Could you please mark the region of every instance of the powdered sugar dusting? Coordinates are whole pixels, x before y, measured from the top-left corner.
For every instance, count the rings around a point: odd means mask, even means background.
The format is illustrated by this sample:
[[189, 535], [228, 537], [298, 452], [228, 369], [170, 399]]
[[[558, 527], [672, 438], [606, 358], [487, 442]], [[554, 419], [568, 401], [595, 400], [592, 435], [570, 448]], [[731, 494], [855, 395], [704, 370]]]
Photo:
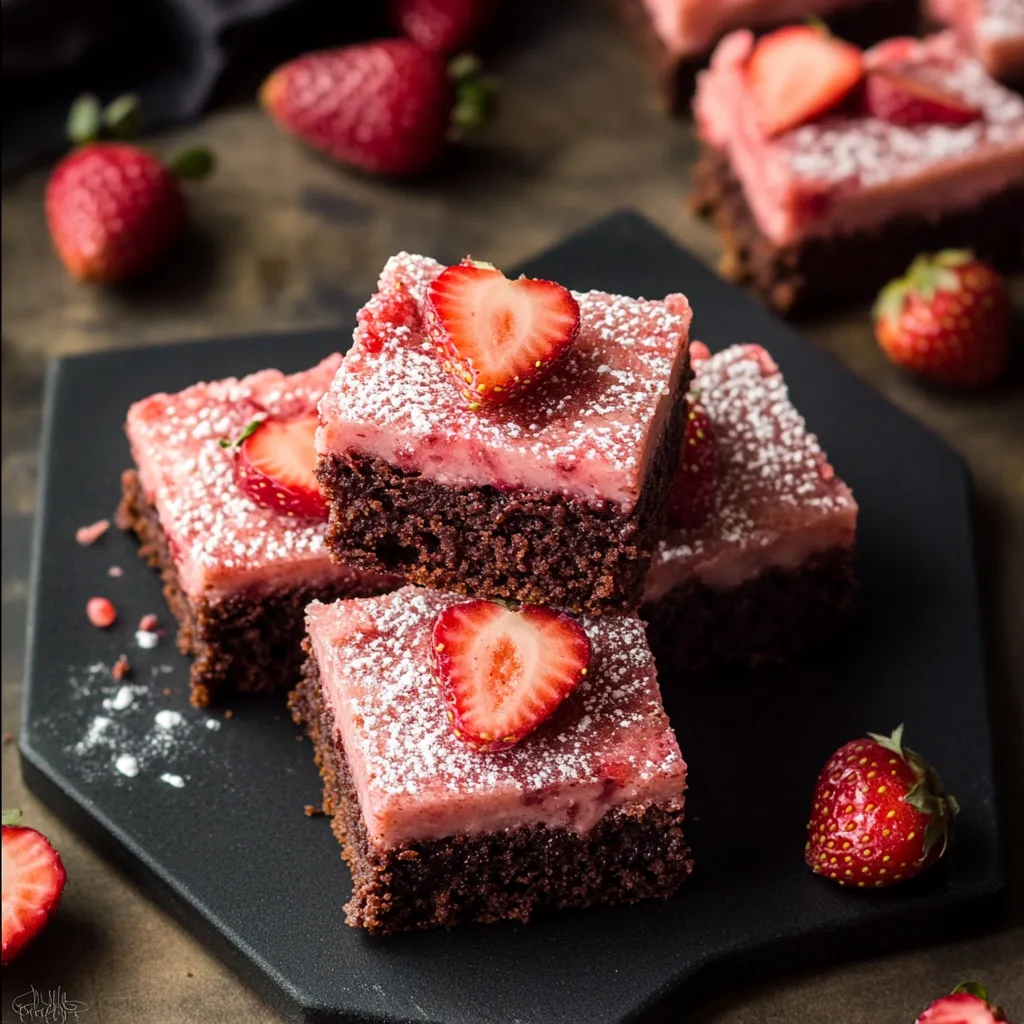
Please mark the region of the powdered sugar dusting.
[[712, 514], [700, 528], [674, 532], [659, 543], [648, 582], [647, 599], [664, 587], [664, 567], [671, 563], [674, 583], [708, 563], [721, 564], [751, 551], [765, 551], [788, 533], [796, 539], [786, 550], [803, 557], [823, 541], [852, 543], [857, 506], [850, 491], [834, 472], [816, 438], [791, 402], [783, 376], [765, 349], [755, 345], [737, 345], [720, 352], [697, 366], [693, 384], [714, 428], [718, 451], [718, 481]]
[[691, 314], [688, 302], [681, 294], [653, 302], [598, 292], [574, 293], [580, 305], [581, 331], [569, 351], [544, 379], [511, 403], [471, 410], [425, 336], [422, 311], [430, 283], [445, 269], [433, 259], [401, 253], [389, 260], [380, 277], [379, 289], [360, 313], [354, 344], [320, 406], [322, 426], [317, 442], [320, 451], [355, 451], [377, 456], [445, 483], [484, 483], [499, 486], [529, 486], [630, 505], [641, 487], [649, 449], [655, 444], [681, 368]]
[[503, 827], [526, 821], [545, 821], [587, 830], [610, 806], [627, 800], [681, 798], [685, 768], [662, 705], [643, 625], [635, 616], [611, 616], [582, 620], [592, 645], [592, 665], [579, 689], [539, 729], [509, 750], [493, 754], [477, 754], [456, 738], [447, 720], [440, 691], [432, 676], [431, 630], [439, 610], [461, 598], [409, 587], [380, 598], [311, 605], [307, 610], [307, 623], [319, 662], [326, 695], [332, 705], [371, 831], [395, 837]]
[[[900, 40], [876, 47], [865, 55], [868, 68], [880, 68], [917, 79], [953, 94], [984, 111], [981, 119], [962, 126], [931, 124], [903, 127], [869, 116], [837, 115], [799, 128], [776, 140], [777, 151], [797, 177], [826, 185], [857, 183], [861, 186], [877, 186], [887, 182], [912, 177], [937, 164], [977, 157], [987, 152], [996, 154], [1008, 147], [1024, 146], [1024, 99], [992, 80], [979, 62], [965, 55], [951, 34], [941, 34], [919, 42]], [[1020, 172], [1024, 178], [1024, 158]]]
[[981, 0], [981, 34], [990, 37], [1024, 37], [1024, 0]]
[[186, 592], [195, 597], [210, 587], [222, 589], [241, 586], [282, 573], [337, 579], [350, 577], [354, 570], [331, 566], [324, 545], [326, 524], [292, 519], [254, 503], [234, 482], [234, 451], [220, 446], [221, 438], [235, 439], [253, 419], [265, 414], [286, 418], [312, 412], [342, 360], [336, 353], [308, 371], [291, 375], [268, 369], [244, 378], [197, 384], [176, 394], [156, 394], [130, 407], [126, 426], [147, 499], [157, 508], [162, 526], [169, 539]]

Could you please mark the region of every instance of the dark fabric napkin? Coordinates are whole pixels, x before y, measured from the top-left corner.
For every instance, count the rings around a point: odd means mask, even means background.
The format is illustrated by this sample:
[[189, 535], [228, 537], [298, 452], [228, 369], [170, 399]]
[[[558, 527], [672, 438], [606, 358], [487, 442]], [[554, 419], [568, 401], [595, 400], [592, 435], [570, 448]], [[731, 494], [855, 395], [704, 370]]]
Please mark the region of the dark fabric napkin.
[[2, 0], [3, 64], [3, 174], [8, 175], [64, 149], [66, 115], [73, 98], [85, 91], [94, 92], [105, 102], [124, 92], [139, 93], [146, 124], [154, 127], [194, 117], [217, 95], [250, 98], [260, 79], [275, 63], [306, 50], [386, 33], [381, 3], [374, 0]]

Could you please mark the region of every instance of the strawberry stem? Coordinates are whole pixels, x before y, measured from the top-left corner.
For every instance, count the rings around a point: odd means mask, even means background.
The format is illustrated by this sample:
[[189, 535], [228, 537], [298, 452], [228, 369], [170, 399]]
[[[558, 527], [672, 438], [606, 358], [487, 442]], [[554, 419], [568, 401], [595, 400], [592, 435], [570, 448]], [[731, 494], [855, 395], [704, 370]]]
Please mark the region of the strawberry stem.
[[236, 439], [222, 438], [218, 442], [221, 448], [234, 448], [239, 447], [261, 427], [265, 421], [265, 417], [255, 418], [249, 422]]
[[476, 57], [467, 53], [455, 57], [449, 64], [449, 77], [455, 82], [455, 101], [451, 113], [451, 136], [459, 141], [477, 134], [493, 120], [497, 105], [498, 90], [494, 80], [481, 74], [481, 65]]
[[97, 140], [100, 134], [102, 114], [99, 101], [94, 94], [83, 94], [76, 99], [69, 110], [66, 129], [69, 140], [77, 145], [83, 145]]
[[181, 180], [198, 181], [209, 175], [215, 167], [215, 158], [211, 151], [201, 146], [183, 151], [172, 158], [168, 165], [171, 172], [175, 177]]
[[2, 810], [2, 826], [14, 826], [20, 824], [22, 813], [20, 809]]
[[116, 98], [103, 110], [102, 117], [103, 126], [115, 137], [121, 139], [129, 139], [137, 135], [141, 125], [141, 106], [138, 96], [134, 94], [125, 94]]

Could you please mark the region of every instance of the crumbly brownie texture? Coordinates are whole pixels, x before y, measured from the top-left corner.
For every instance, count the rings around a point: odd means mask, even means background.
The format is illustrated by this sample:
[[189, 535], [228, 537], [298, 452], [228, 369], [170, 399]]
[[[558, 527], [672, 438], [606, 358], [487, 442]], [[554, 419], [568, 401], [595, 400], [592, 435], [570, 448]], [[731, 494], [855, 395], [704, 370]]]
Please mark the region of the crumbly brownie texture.
[[331, 601], [341, 597], [361, 597], [381, 593], [389, 586], [367, 586], [365, 582], [345, 586], [293, 587], [260, 596], [239, 594], [215, 601], [192, 602], [181, 588], [179, 577], [155, 509], [145, 500], [137, 472], [129, 469], [122, 474], [123, 496], [115, 517], [120, 528], [135, 532], [141, 543], [139, 556], [160, 572], [167, 604], [179, 624], [177, 643], [181, 652], [193, 658], [190, 674], [190, 701], [197, 707], [219, 704], [232, 692], [260, 692], [278, 690], [292, 684], [302, 667], [301, 639], [304, 634], [304, 608], [313, 600]]
[[712, 219], [723, 250], [718, 271], [735, 283], [750, 284], [766, 303], [782, 313], [816, 309], [831, 301], [872, 296], [892, 278], [902, 275], [917, 254], [942, 248], [967, 247], [1006, 272], [1024, 264], [1024, 186], [1008, 189], [969, 209], [948, 214], [936, 221], [916, 216], [896, 217], [877, 231], [810, 239], [796, 244], [776, 246], [761, 233], [726, 156], [705, 144], [693, 171], [690, 204], [693, 211]]
[[656, 603], [641, 607], [639, 614], [648, 624], [647, 635], [662, 678], [669, 672], [682, 672], [731, 665], [752, 667], [783, 662], [828, 638], [854, 605], [856, 593], [853, 549], [837, 547], [818, 553], [795, 569], [771, 568], [733, 588], [714, 588], [695, 578], [669, 591]]
[[374, 572], [401, 574], [412, 583], [447, 592], [552, 605], [578, 612], [630, 611], [639, 605], [645, 576], [658, 535], [681, 440], [685, 402], [676, 401], [635, 509], [626, 515], [608, 502], [601, 507], [540, 490], [503, 491], [491, 486], [460, 488], [438, 484], [415, 473], [405, 473], [383, 460], [362, 456], [321, 456], [317, 473], [332, 510], [326, 541], [334, 559]]
[[383, 850], [370, 844], [343, 751], [335, 739], [334, 716], [322, 701], [318, 665], [309, 656], [299, 685], [288, 698], [292, 714], [311, 738], [323, 781], [323, 805], [353, 876], [353, 895], [345, 907], [347, 924], [381, 934], [424, 928], [511, 919], [529, 921], [544, 910], [599, 905], [673, 895], [693, 868], [682, 832], [683, 806], [642, 806], [610, 811], [589, 834], [582, 836], [567, 830], [530, 826], [474, 836], [460, 835], [424, 842], [408, 842]]
[[[695, 56], [681, 56], [672, 52], [655, 31], [642, 0], [613, 0], [621, 17], [648, 55], [651, 73], [659, 99], [668, 113], [678, 116], [689, 112], [698, 72], [708, 66], [711, 50]], [[856, 7], [841, 9], [822, 17], [836, 36], [865, 47], [887, 38], [917, 33], [918, 17], [916, 0], [874, 0]], [[772, 25], [756, 31], [765, 32], [780, 26]]]

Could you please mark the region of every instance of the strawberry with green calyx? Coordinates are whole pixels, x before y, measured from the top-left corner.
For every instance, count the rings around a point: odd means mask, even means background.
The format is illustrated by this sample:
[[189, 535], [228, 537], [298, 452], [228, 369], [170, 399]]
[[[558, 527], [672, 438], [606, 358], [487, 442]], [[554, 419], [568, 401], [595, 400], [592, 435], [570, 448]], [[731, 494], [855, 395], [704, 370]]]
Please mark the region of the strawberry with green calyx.
[[482, 127], [493, 111], [495, 94], [494, 84], [479, 75], [479, 64], [472, 58], [457, 58], [448, 64], [443, 56], [404, 39], [385, 39], [306, 54], [277, 68], [260, 87], [260, 103], [280, 128], [336, 161], [372, 173], [401, 176], [420, 174], [437, 162], [450, 136], [462, 137]]
[[472, 45], [486, 28], [494, 15], [499, 0], [390, 0], [389, 13], [392, 23], [408, 38], [425, 49], [443, 53], [454, 53]]
[[927, 1007], [917, 1019], [916, 1024], [997, 1024], [1006, 1020], [1001, 1010], [990, 1002], [986, 990], [977, 982], [969, 981], [957, 985], [950, 995], [944, 996], [936, 1000]]
[[996, 271], [966, 250], [947, 250], [931, 255], [923, 255], [914, 260], [905, 276], [890, 283], [881, 292], [874, 308], [875, 332], [879, 345], [893, 363], [912, 373], [947, 386], [976, 389], [993, 383], [1003, 373], [1009, 358], [1010, 304], [1006, 284]]
[[69, 137], [80, 147], [57, 164], [47, 184], [45, 202], [47, 221], [57, 254], [75, 280], [111, 283], [141, 275], [157, 264], [181, 236], [187, 224], [187, 204], [178, 180], [199, 180], [212, 170], [214, 160], [208, 150], [188, 150], [166, 164], [149, 151], [125, 142], [97, 142], [104, 130], [118, 138], [126, 138], [139, 126], [138, 100], [130, 96], [120, 97], [103, 110], [94, 96], [83, 96], [73, 105], [68, 122]]
[[936, 771], [917, 753], [903, 746], [902, 724], [889, 736], [873, 734], [842, 746], [832, 755], [819, 777], [813, 797], [804, 860], [813, 871], [846, 886], [880, 888], [918, 875], [945, 854], [958, 808], [955, 798], [945, 793]]

